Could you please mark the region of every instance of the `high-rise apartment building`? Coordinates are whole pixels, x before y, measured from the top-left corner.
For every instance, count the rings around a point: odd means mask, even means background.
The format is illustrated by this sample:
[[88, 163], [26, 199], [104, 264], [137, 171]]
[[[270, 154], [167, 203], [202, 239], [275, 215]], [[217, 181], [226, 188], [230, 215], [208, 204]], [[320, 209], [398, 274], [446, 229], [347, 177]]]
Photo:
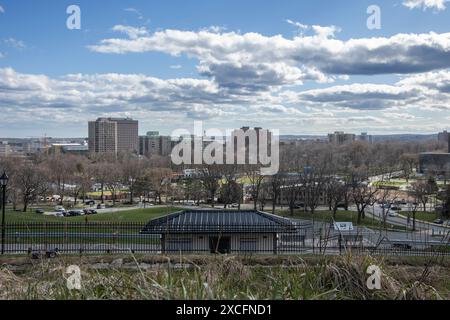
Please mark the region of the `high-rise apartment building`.
[[352, 143], [356, 138], [355, 134], [350, 134], [339, 131], [336, 131], [336, 132], [332, 134], [328, 134], [328, 139], [330, 144], [331, 143], [337, 145], [341, 145], [349, 143]]
[[373, 143], [373, 139], [372, 135], [370, 135], [365, 132], [362, 133], [356, 137], [356, 140], [359, 141], [366, 142], [370, 144]]
[[95, 121], [89, 122], [89, 153], [111, 153], [115, 154], [120, 153], [136, 153], [139, 151], [138, 128], [138, 121], [127, 118], [99, 118]]
[[163, 136], [159, 135], [159, 132], [153, 131], [149, 131], [146, 136], [139, 136], [139, 153], [142, 155], [148, 156], [152, 155], [169, 156], [172, 150], [172, 141], [170, 136]]
[[12, 150], [10, 146], [7, 141], [2, 141], [4, 142], [0, 142], [0, 156], [9, 156], [7, 155], [11, 154]]

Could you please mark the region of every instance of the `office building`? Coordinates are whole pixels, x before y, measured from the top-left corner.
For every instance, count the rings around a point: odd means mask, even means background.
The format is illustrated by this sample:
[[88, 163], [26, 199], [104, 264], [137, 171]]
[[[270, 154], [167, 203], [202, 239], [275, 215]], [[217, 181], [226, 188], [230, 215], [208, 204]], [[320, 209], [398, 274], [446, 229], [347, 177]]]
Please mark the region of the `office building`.
[[328, 139], [329, 143], [336, 145], [342, 145], [351, 143], [356, 140], [356, 138], [355, 134], [351, 134], [345, 133], [341, 131], [337, 131], [332, 134], [328, 134]]
[[372, 135], [369, 135], [365, 132], [362, 133], [356, 137], [356, 139], [357, 141], [366, 142], [370, 144], [373, 142], [373, 138]]
[[115, 154], [120, 153], [137, 153], [139, 150], [138, 127], [138, 121], [127, 118], [99, 118], [95, 121], [89, 122], [89, 153], [111, 153]]
[[7, 141], [2, 141], [4, 142], [0, 142], [0, 156], [7, 156], [11, 154], [12, 150], [10, 146]]
[[159, 135], [159, 132], [155, 131], [149, 131], [146, 136], [139, 136], [139, 151], [140, 155], [151, 156], [151, 155], [168, 156], [171, 154], [172, 148], [172, 141], [170, 136], [163, 136]]

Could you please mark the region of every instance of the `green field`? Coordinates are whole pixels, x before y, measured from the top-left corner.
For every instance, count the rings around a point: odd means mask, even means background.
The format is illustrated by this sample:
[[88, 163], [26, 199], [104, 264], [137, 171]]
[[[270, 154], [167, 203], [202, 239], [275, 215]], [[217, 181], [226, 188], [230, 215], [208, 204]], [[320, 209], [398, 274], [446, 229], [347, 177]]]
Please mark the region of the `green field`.
[[147, 222], [152, 219], [172, 213], [181, 209], [174, 207], [156, 207], [158, 208], [136, 209], [123, 211], [110, 213], [102, 213], [94, 215], [73, 217], [58, 217], [42, 215], [34, 213], [26, 213], [10, 211], [6, 212], [6, 223], [25, 222], [86, 222], [86, 218], [88, 222]]
[[[367, 216], [366, 216], [359, 225], [357, 222], [357, 212], [351, 211], [346, 211], [337, 211], [336, 216], [336, 222], [352, 222], [355, 226], [359, 226], [373, 228], [379, 228], [381, 223], [377, 220]], [[332, 211], [315, 211], [314, 215], [309, 212], [305, 212], [302, 210], [294, 210], [294, 217], [290, 214], [289, 210], [281, 210], [276, 213], [285, 217], [303, 219], [312, 220], [313, 218], [317, 221], [331, 222], [332, 216]], [[388, 228], [399, 230], [405, 230], [405, 228], [398, 226], [388, 225]]]
[[[428, 222], [432, 222], [440, 217], [441, 216], [437, 213], [432, 212], [434, 213], [419, 211], [417, 212], [416, 213], [416, 220], [419, 220]], [[400, 212], [400, 214], [404, 216], [408, 216], [408, 212], [404, 211], [406, 212]], [[412, 220], [412, 212], [409, 212], [409, 214]]]

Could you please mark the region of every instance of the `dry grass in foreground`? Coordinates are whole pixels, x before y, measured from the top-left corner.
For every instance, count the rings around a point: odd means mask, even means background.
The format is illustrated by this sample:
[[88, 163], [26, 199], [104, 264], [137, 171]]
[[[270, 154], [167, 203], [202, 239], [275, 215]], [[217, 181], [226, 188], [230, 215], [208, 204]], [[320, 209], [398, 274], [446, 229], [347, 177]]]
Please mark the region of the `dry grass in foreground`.
[[[106, 259], [99, 261], [92, 258], [59, 258], [51, 260], [40, 260], [32, 262], [26, 259], [4, 261], [0, 268], [0, 299], [189, 299], [336, 299], [450, 299], [450, 272], [447, 261], [433, 259], [396, 261], [380, 258], [353, 256], [301, 258], [284, 258], [277, 261], [269, 258], [211, 257], [157, 258], [156, 260], [129, 255], [113, 261]], [[66, 267], [72, 264], [78, 264], [81, 270], [82, 290], [69, 290], [66, 286]], [[367, 277], [366, 270], [369, 265], [378, 265], [382, 270], [382, 290], [370, 291], [366, 285]]]

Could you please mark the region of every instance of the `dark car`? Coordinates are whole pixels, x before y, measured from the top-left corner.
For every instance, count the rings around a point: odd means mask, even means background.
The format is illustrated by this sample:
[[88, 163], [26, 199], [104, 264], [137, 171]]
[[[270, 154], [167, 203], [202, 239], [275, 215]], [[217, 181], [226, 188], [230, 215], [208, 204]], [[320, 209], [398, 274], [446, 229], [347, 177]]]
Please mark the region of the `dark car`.
[[305, 208], [305, 204], [303, 203], [298, 203], [294, 205], [293, 208], [294, 209], [301, 209]]
[[71, 217], [75, 216], [79, 216], [83, 214], [83, 212], [79, 210], [72, 210], [68, 212], [67, 215], [67, 216], [71, 216]]
[[401, 211], [401, 208], [399, 207], [394, 206], [389, 209], [392, 211]]
[[43, 209], [39, 208], [35, 210], [35, 213], [40, 214], [44, 214], [45, 211]]
[[432, 222], [435, 224], [437, 224], [441, 225], [445, 222], [441, 219], [437, 219]]
[[86, 200], [85, 204], [88, 205], [92, 206], [95, 205], [95, 200]]

